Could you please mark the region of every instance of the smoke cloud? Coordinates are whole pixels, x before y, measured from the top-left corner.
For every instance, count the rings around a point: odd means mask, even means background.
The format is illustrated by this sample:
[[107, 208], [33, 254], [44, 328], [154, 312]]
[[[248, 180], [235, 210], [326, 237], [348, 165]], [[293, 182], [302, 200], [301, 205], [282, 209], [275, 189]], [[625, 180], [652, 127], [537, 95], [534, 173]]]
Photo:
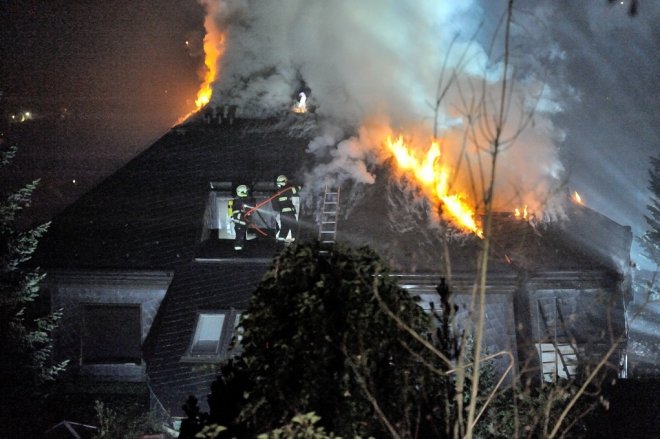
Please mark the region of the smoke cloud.
[[[286, 112], [302, 87], [311, 90], [308, 101], [327, 124], [308, 148], [323, 164], [310, 172], [309, 181], [319, 181], [320, 176], [334, 175], [340, 182], [349, 179], [359, 183], [373, 184], [374, 176], [369, 170], [387, 158], [382, 146], [384, 133], [403, 133], [422, 150], [429, 147], [435, 128], [443, 144], [442, 162], [456, 168], [453, 182], [457, 189], [475, 197], [475, 206], [483, 199], [483, 188], [478, 186], [490, 176], [488, 148], [493, 144], [494, 121], [498, 118], [502, 80], [507, 79], [507, 117], [503, 137], [509, 140], [504, 146], [497, 171], [496, 206], [509, 209], [526, 204], [538, 211], [550, 211], [548, 201], [562, 174], [555, 144], [562, 139], [547, 115], [562, 109], [554, 92], [538, 79], [532, 62], [520, 73], [511, 65], [505, 78], [502, 57], [502, 15], [491, 15], [486, 20], [481, 5], [475, 1], [456, 2], [383, 0], [291, 0], [272, 2], [253, 0], [222, 0], [215, 12], [216, 25], [226, 33], [226, 46], [211, 102], [237, 105], [239, 117], [265, 117]], [[442, 99], [436, 109], [436, 101], [442, 92]]]

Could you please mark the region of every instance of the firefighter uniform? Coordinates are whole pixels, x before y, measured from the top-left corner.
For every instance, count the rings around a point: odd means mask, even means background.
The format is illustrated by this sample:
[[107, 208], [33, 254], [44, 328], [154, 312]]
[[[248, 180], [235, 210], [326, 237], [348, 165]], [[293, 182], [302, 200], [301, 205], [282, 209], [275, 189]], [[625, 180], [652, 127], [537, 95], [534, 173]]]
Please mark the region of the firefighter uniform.
[[278, 189], [275, 196], [271, 202], [274, 210], [279, 212], [281, 227], [277, 237], [278, 241], [286, 241], [290, 231], [292, 235], [291, 240], [295, 240], [295, 230], [297, 222], [296, 213], [296, 209], [293, 200], [293, 196], [299, 196], [300, 186], [289, 184], [286, 176], [280, 175], [276, 181]]
[[248, 197], [248, 190], [246, 185], [239, 185], [236, 190], [236, 197], [231, 202], [229, 207], [231, 220], [234, 224], [235, 236], [234, 249], [238, 251], [243, 249], [246, 238], [246, 234], [250, 219], [246, 212], [255, 205], [255, 201]]

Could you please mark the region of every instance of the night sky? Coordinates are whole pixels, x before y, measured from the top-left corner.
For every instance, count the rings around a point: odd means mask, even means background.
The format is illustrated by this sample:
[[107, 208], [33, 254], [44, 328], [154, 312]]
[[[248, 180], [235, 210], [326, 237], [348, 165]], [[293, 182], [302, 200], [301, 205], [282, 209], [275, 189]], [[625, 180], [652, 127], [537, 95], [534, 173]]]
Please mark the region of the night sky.
[[[119, 0], [112, 2], [52, 0], [48, 1], [0, 0], [0, 111], [4, 117], [26, 110], [33, 112], [35, 121], [12, 129], [20, 134], [20, 152], [13, 166], [0, 175], [3, 186], [10, 187], [41, 177], [43, 186], [36, 195], [32, 215], [36, 221], [46, 220], [151, 144], [183, 115], [192, 109], [203, 59], [198, 50], [203, 33], [204, 9], [194, 0]], [[547, 72], [547, 82], [556, 90], [563, 110], [552, 115], [554, 126], [565, 134], [558, 148], [570, 189], [579, 191], [588, 205], [620, 223], [633, 226], [635, 234], [643, 233], [645, 208], [648, 201], [647, 180], [648, 157], [660, 151], [658, 99], [659, 91], [660, 1], [639, 0], [638, 16], [628, 16], [628, 1], [546, 2], [536, 0], [520, 2], [520, 26], [530, 25], [534, 37], [515, 42], [520, 46], [555, 47], [558, 56], [543, 65]], [[486, 28], [496, 22], [504, 2], [476, 1], [483, 11]], [[636, 262], [645, 262], [634, 254]]]
[[11, 125], [14, 133], [20, 132], [19, 153], [5, 178], [11, 186], [41, 177], [41, 188], [36, 192], [31, 214], [41, 221], [49, 219], [53, 212], [63, 208], [145, 148], [167, 131], [179, 117], [192, 109], [199, 80], [197, 73], [203, 64], [203, 57], [193, 56], [185, 44], [186, 40], [202, 39], [204, 10], [194, 1], [140, 1], [120, 0], [112, 2], [72, 1], [3, 0], [0, 4], [0, 111], [5, 118], [24, 110], [31, 110], [36, 120], [23, 126]]

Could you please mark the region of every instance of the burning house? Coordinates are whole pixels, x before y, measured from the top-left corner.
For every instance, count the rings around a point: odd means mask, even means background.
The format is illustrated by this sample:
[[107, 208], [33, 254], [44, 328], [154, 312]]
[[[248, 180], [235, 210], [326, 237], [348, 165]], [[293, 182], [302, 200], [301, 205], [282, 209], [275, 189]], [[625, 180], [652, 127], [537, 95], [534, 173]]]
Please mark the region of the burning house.
[[[274, 179], [280, 174], [301, 178], [309, 163], [308, 138], [296, 136], [299, 115], [273, 120], [240, 119], [229, 125], [210, 126], [200, 122], [188, 124], [185, 135], [173, 130], [58, 216], [40, 248], [40, 265], [49, 273], [45, 286], [54, 309], [64, 310], [56, 338], [57, 356], [71, 360], [71, 372], [96, 379], [148, 383], [154, 406], [173, 417], [182, 416], [181, 405], [190, 393], [203, 401], [221, 363], [231, 355], [228, 348], [241, 312], [245, 310], [251, 294], [277, 251], [277, 240], [260, 236], [248, 241], [240, 253], [233, 249], [234, 237], [227, 208], [237, 184], [248, 184], [258, 202], [275, 192]], [[632, 236], [629, 228], [620, 226], [582, 205], [573, 205], [565, 221], [544, 225], [521, 220], [512, 213], [495, 215], [486, 297], [486, 349], [492, 353], [505, 350], [514, 353], [516, 373], [531, 371], [538, 380], [572, 376], [578, 366], [598, 362], [624, 334], [623, 300], [628, 288], [628, 254]], [[468, 320], [481, 237], [476, 234], [453, 233], [445, 253], [442, 232], [429, 226], [428, 212], [409, 210], [412, 195], [384, 177], [372, 186], [344, 184], [338, 197], [340, 211], [332, 239], [373, 246], [391, 264], [401, 286], [421, 298], [421, 305], [440, 302], [435, 289], [441, 277], [448, 279], [458, 305], [460, 319]], [[297, 240], [318, 239], [323, 229], [324, 194], [302, 191]], [[265, 203], [257, 225], [263, 230], [276, 229], [277, 216]], [[610, 246], [602, 253], [590, 252], [584, 241], [603, 242]], [[623, 358], [617, 351], [610, 360], [616, 369]]]
[[[467, 90], [477, 82], [485, 88], [480, 94], [498, 93], [506, 73], [490, 67], [487, 54], [466, 41], [442, 34], [431, 46], [418, 39], [404, 59], [391, 59], [404, 53], [388, 35], [417, 35], [437, 28], [419, 20], [430, 16], [454, 30], [457, 12], [434, 7], [435, 2], [418, 2], [429, 9], [410, 24], [398, 9], [376, 8], [390, 25], [386, 34], [370, 20], [354, 31], [338, 36], [328, 15], [355, 12], [307, 3], [309, 20], [283, 9], [258, 11], [243, 9], [243, 2], [227, 2], [207, 16], [207, 74], [198, 101], [199, 113], [179, 125], [56, 217], [41, 245], [39, 263], [48, 276], [44, 284], [53, 308], [64, 312], [56, 337], [56, 356], [70, 359], [71, 373], [95, 379], [146, 383], [153, 407], [172, 419], [183, 416], [182, 405], [188, 395], [194, 395], [203, 403], [222, 362], [233, 354], [228, 347], [252, 293], [279, 248], [273, 234], [282, 223], [269, 198], [276, 192], [275, 179], [282, 174], [303, 187], [296, 202], [295, 240], [345, 241], [353, 245], [370, 245], [389, 262], [401, 286], [420, 299], [420, 307], [440, 304], [436, 289], [442, 278], [449, 284], [462, 326], [468, 329], [475, 314], [471, 305], [483, 236], [490, 236], [485, 294], [485, 348], [489, 353], [510, 352], [515, 374], [527, 374], [538, 382], [572, 376], [607, 356], [615, 374], [623, 371], [625, 338], [624, 299], [629, 290], [631, 230], [574, 201], [555, 195], [559, 171], [552, 124], [537, 111], [533, 125], [523, 111], [499, 126], [488, 98], [471, 114], [456, 111], [451, 99], [464, 99], [460, 86]], [[238, 186], [246, 186], [259, 205], [246, 244], [237, 251], [231, 208]], [[526, 109], [528, 93], [544, 89], [531, 79], [500, 101], [520, 101]], [[429, 90], [437, 90], [432, 129], [425, 125]], [[494, 131], [503, 142], [496, 180], [492, 150]], [[451, 82], [438, 84], [437, 71], [454, 63]], [[486, 198], [494, 210], [490, 228], [482, 217]], [[429, 69], [409, 69], [409, 58], [427, 62]], [[358, 33], [366, 50], [356, 50], [353, 38]], [[500, 359], [500, 369], [505, 370], [508, 360]], [[493, 180], [490, 196], [483, 190]], [[227, 27], [217, 33], [215, 22]], [[549, 105], [537, 94], [537, 104]]]

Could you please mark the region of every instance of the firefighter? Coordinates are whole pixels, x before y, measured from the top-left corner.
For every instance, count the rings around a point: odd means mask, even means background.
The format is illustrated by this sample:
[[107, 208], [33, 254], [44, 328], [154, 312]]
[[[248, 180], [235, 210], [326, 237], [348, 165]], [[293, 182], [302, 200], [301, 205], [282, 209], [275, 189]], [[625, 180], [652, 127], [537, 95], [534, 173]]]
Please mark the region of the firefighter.
[[250, 219], [246, 212], [255, 204], [253, 200], [248, 197], [248, 189], [247, 185], [242, 184], [236, 187], [236, 196], [232, 201], [229, 207], [230, 211], [231, 220], [234, 224], [235, 236], [234, 248], [237, 252], [243, 249], [246, 238], [246, 234]]
[[290, 242], [294, 240], [295, 227], [297, 223], [296, 213], [296, 208], [293, 202], [293, 197], [299, 197], [300, 186], [289, 184], [288, 179], [285, 175], [279, 175], [276, 180], [277, 190], [276, 195], [271, 202], [274, 210], [279, 212], [281, 227], [277, 236], [277, 241], [288, 241], [289, 232], [291, 232]]

